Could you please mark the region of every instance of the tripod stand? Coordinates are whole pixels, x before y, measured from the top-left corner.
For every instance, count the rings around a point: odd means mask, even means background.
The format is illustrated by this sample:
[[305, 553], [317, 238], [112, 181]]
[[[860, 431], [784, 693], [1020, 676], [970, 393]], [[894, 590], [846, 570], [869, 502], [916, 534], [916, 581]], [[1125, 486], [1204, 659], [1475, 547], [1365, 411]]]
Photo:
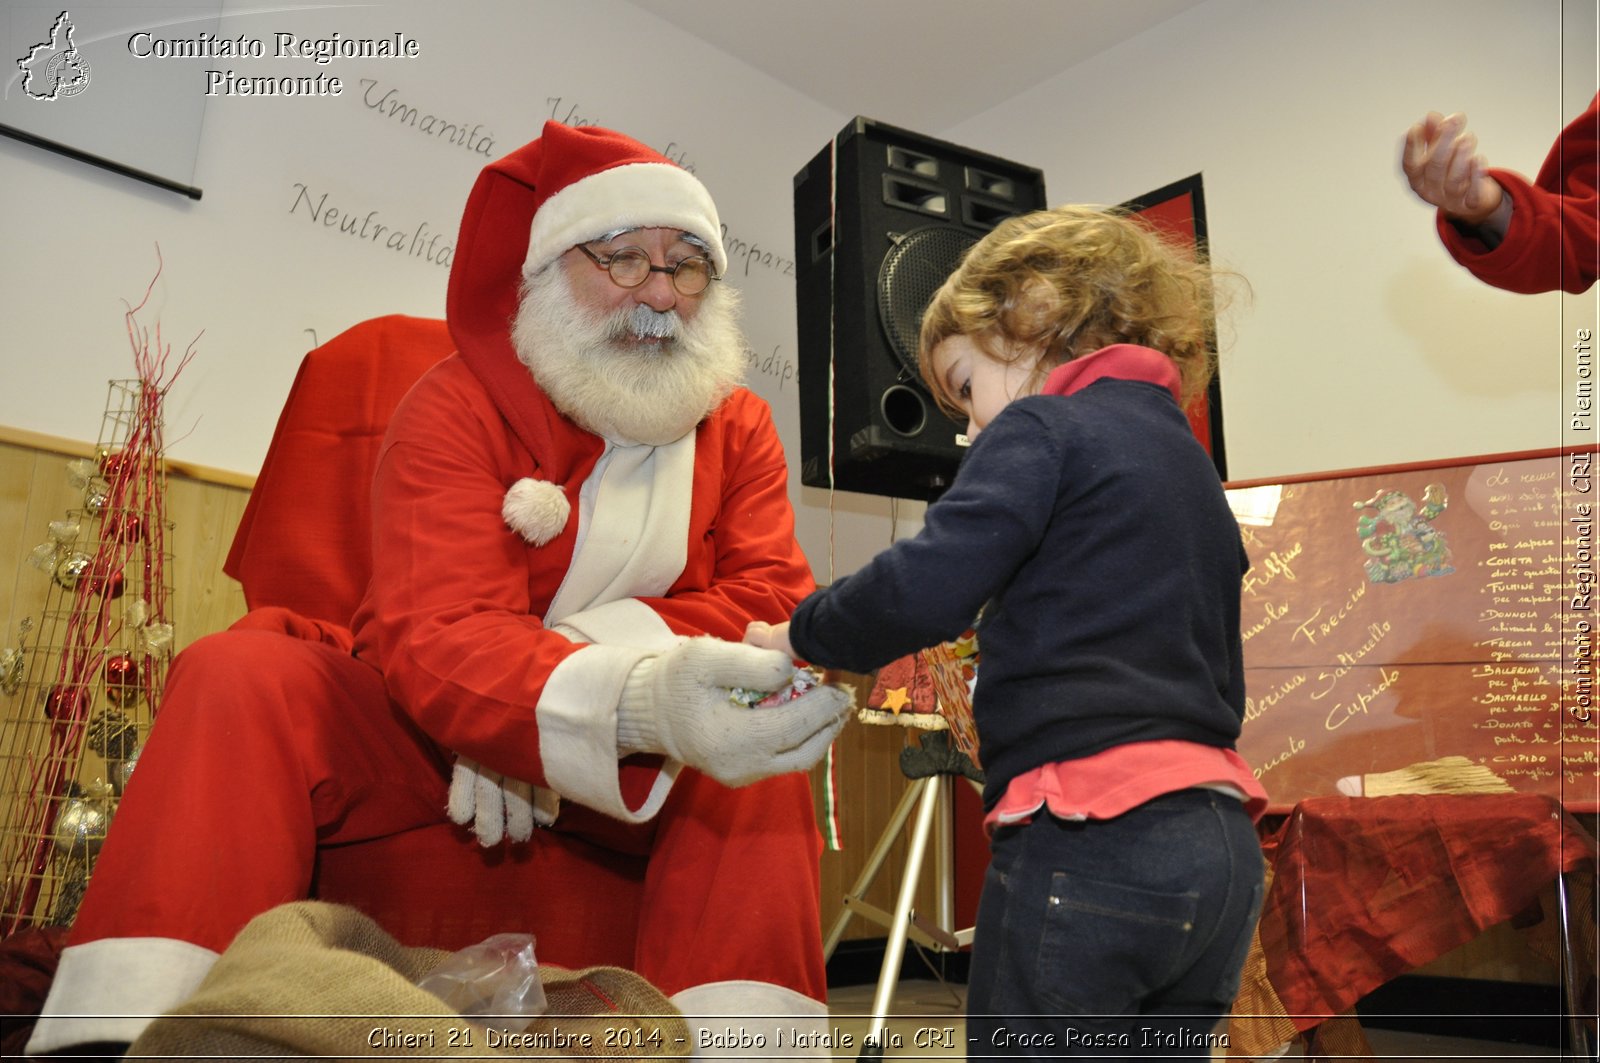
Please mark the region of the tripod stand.
[[[885, 1043], [884, 1030], [908, 939], [930, 949], [953, 952], [973, 942], [973, 928], [954, 928], [952, 817], [955, 781], [963, 776], [977, 789], [983, 776], [969, 758], [951, 745], [947, 730], [924, 731], [920, 747], [901, 750], [900, 769], [912, 783], [902, 797], [849, 894], [843, 900], [844, 907], [825, 940], [825, 955], [831, 957], [851, 916], [860, 915], [888, 928], [889, 935], [872, 1007], [872, 1022], [858, 1060], [882, 1058]], [[894, 911], [889, 913], [863, 899], [913, 811], [916, 817]], [[931, 922], [915, 914], [914, 905], [930, 838], [934, 840], [936, 887], [935, 919]]]

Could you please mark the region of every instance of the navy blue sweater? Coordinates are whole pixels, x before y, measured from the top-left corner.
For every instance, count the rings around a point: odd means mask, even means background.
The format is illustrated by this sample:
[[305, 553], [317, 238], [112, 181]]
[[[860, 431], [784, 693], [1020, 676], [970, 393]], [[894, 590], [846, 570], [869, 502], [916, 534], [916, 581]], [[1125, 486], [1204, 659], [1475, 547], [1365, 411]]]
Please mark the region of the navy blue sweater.
[[984, 608], [979, 634], [980, 663], [973, 707], [986, 777], [985, 805], [992, 809], [1014, 777], [1046, 764], [1080, 758], [1126, 743], [1172, 738], [1232, 749], [1240, 730], [1244, 699], [1240, 627], [1240, 583], [1248, 561], [1214, 466], [1170, 392], [1158, 384], [1109, 377], [1068, 395], [1036, 395], [1009, 403], [977, 437], [949, 491], [926, 511], [924, 530], [884, 551], [858, 571], [807, 597], [794, 614], [789, 636], [797, 654], [815, 664], [865, 673], [927, 646], [959, 636]]

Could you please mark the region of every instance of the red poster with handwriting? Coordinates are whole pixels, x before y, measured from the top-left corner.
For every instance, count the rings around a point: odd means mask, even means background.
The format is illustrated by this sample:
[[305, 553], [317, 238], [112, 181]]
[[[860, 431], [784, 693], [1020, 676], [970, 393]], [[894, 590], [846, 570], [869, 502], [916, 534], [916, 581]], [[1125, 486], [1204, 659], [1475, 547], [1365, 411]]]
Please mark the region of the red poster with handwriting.
[[1244, 581], [1242, 627], [1249, 690], [1241, 750], [1279, 809], [1304, 798], [1399, 787], [1425, 790], [1430, 784], [1476, 791], [1503, 789], [1552, 795], [1579, 811], [1600, 808], [1600, 777], [1593, 698], [1592, 518], [1586, 454], [1544, 452], [1343, 473], [1284, 482], [1229, 486], [1253, 566]]

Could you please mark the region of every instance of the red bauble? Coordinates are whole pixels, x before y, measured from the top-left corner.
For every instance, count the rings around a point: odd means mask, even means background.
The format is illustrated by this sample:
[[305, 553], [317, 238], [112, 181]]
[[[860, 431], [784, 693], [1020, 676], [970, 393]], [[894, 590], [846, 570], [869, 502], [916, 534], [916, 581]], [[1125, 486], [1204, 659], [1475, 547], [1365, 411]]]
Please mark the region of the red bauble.
[[101, 472], [108, 481], [116, 482], [118, 478], [132, 469], [132, 463], [129, 455], [121, 451], [101, 454], [98, 463]]
[[79, 686], [58, 686], [51, 689], [44, 698], [43, 705], [45, 716], [52, 720], [70, 720], [84, 716], [88, 701], [87, 693]]
[[128, 654], [117, 654], [107, 660], [103, 669], [104, 688], [107, 698], [115, 705], [125, 707], [136, 701], [140, 692], [140, 671], [137, 662]]
[[144, 522], [141, 516], [135, 513], [123, 513], [107, 519], [105, 529], [105, 538], [130, 544], [142, 541], [145, 534]]
[[125, 579], [123, 571], [119, 568], [106, 573], [97, 565], [91, 578], [90, 589], [103, 597], [114, 600], [121, 597], [125, 590]]

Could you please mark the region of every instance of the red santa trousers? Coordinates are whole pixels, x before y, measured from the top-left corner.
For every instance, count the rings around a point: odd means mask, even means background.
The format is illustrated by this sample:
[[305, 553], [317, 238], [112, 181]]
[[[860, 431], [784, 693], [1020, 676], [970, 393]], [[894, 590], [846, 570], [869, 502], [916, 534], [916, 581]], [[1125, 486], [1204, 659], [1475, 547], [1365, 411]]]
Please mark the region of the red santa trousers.
[[826, 994], [819, 928], [818, 836], [807, 776], [789, 774], [735, 790], [685, 768], [655, 822], [634, 828], [567, 804], [553, 829], [537, 830], [530, 842], [483, 849], [467, 830], [444, 819], [451, 756], [428, 740], [386, 696], [381, 675], [337, 645], [266, 631], [235, 629], [202, 639], [174, 659], [160, 715], [117, 812], [69, 944], [133, 937], [176, 938], [220, 953], [249, 919], [273, 906], [311, 896], [361, 907], [404, 943], [456, 949], [501, 932], [533, 933], [539, 960], [568, 968], [607, 963], [637, 971], [669, 995], [692, 986], [739, 979], [771, 983], [822, 1001]]

